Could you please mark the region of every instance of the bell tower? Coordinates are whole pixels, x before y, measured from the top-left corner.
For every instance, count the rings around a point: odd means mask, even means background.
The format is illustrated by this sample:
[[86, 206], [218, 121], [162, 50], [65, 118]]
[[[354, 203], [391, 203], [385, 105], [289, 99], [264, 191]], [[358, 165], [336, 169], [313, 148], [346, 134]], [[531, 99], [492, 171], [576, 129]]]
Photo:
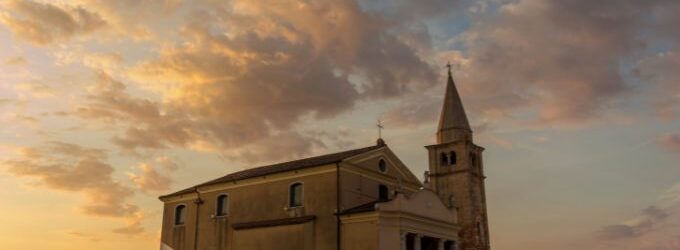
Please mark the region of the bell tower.
[[439, 196], [446, 205], [457, 208], [458, 212], [458, 222], [461, 226], [459, 250], [490, 250], [488, 223], [486, 206], [483, 164], [482, 157], [483, 148], [474, 144], [472, 132], [463, 107], [462, 103], [451, 74], [451, 65], [448, 64], [448, 76], [445, 95], [437, 133], [437, 144], [426, 146], [429, 153], [429, 172], [428, 176], [430, 186]]

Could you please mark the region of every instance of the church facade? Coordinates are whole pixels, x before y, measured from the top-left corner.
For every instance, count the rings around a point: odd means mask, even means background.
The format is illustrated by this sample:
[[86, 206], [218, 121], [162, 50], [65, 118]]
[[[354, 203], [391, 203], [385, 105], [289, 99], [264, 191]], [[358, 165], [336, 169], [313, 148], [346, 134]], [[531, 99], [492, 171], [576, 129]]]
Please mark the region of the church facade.
[[249, 169], [231, 174], [170, 194], [159, 197], [164, 204], [161, 243], [161, 250], [270, 250], [332, 250], [386, 250], [390, 249], [417, 250], [490, 250], [482, 155], [483, 148], [474, 144], [470, 127], [450, 71], [435, 145], [426, 146], [429, 156], [429, 169], [425, 174], [425, 181], [421, 182], [381, 139], [373, 146]]

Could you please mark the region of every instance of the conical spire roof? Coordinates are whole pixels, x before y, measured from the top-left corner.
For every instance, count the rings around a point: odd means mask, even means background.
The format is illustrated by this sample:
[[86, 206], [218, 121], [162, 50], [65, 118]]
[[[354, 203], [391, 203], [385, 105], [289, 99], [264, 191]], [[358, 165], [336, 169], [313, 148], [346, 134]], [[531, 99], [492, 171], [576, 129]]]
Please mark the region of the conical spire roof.
[[470, 127], [462, 102], [457, 90], [453, 79], [451, 74], [450, 65], [449, 65], [448, 75], [448, 79], [446, 88], [446, 92], [442, 110], [440, 117], [438, 132], [441, 133], [447, 130], [462, 130], [471, 131]]

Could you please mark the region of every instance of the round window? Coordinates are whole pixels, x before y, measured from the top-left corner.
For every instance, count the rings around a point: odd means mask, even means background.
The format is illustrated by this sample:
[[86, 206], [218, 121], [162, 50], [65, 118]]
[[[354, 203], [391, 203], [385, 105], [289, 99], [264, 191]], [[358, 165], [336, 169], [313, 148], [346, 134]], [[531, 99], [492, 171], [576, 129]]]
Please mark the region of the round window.
[[385, 161], [382, 159], [381, 158], [379, 162], [379, 166], [378, 166], [380, 171], [384, 173], [385, 171], [386, 173], [387, 167]]

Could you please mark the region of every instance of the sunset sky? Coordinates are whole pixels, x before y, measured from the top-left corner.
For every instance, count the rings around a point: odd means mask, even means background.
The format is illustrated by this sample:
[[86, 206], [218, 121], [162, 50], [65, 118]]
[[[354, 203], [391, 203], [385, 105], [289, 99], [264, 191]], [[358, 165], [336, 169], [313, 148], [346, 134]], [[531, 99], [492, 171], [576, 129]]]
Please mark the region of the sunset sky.
[[450, 61], [478, 145], [483, 146], [492, 247], [497, 250], [554, 249], [680, 250], [680, 0], [276, 0], [115, 0], [1, 0], [0, 5], [0, 125], [0, 249], [158, 249], [162, 207], [157, 197], [231, 172], [265, 164], [372, 145], [377, 138], [376, 119], [384, 120], [383, 137], [391, 149], [420, 177], [427, 166], [425, 145], [432, 145], [445, 85], [445, 64]]

